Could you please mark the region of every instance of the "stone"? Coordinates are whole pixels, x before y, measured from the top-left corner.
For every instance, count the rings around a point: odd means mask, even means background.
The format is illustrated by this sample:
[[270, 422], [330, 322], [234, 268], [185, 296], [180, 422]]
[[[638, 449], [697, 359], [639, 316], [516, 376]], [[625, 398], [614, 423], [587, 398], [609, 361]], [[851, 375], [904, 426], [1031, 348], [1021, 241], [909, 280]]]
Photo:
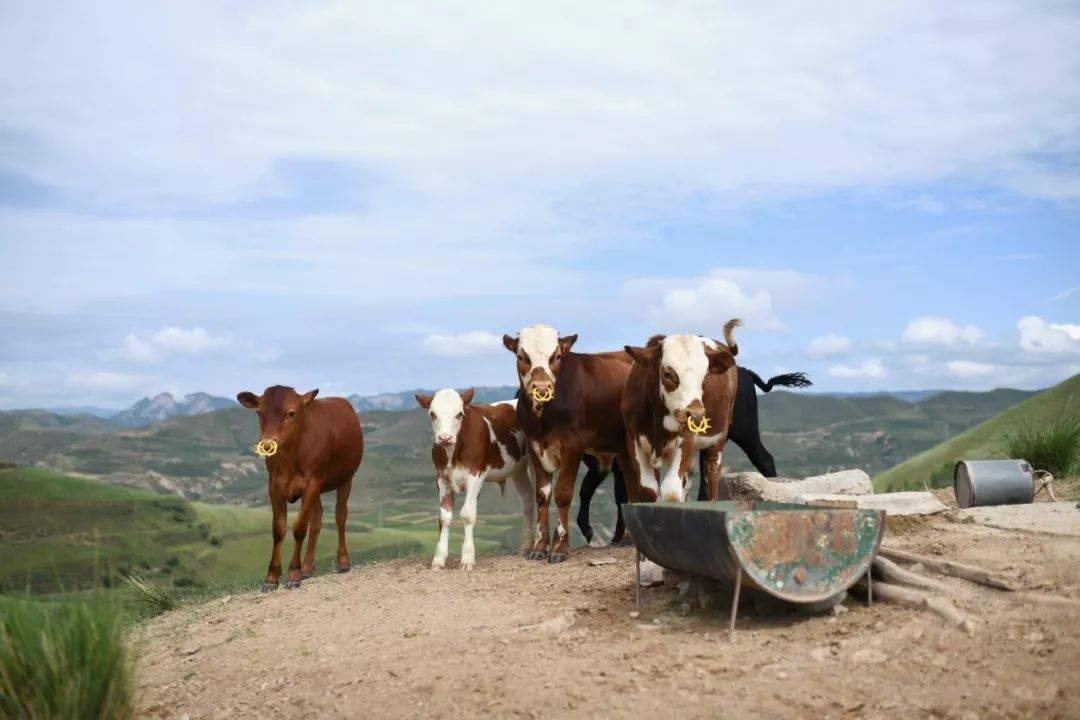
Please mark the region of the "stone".
[[602, 557], [589, 560], [588, 564], [591, 566], [601, 566], [608, 565], [617, 564], [618, 560], [613, 557]]

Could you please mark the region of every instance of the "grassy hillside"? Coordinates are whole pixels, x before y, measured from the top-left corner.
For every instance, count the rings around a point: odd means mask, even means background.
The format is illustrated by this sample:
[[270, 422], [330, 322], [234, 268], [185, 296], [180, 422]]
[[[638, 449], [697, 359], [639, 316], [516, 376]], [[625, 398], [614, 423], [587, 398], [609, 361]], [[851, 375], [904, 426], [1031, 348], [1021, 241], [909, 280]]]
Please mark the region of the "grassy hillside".
[[1027, 425], [1042, 423], [1063, 416], [1080, 417], [1080, 375], [1077, 375], [973, 427], [951, 439], [919, 454], [874, 478], [878, 491], [921, 488], [925, 482], [935, 486], [947, 486], [951, 484], [954, 463], [962, 459], [990, 459], [1003, 457], [1000, 447], [1004, 435]]
[[[193, 503], [177, 497], [30, 468], [0, 470], [0, 590], [40, 593], [117, 585], [119, 571], [148, 574], [158, 583], [183, 587], [254, 584], [264, 576], [270, 553], [270, 512], [266, 509]], [[433, 501], [428, 498], [427, 511], [403, 518], [392, 504], [381, 509], [358, 509], [350, 514], [347, 541], [353, 562], [433, 552], [437, 534]], [[481, 513], [477, 528], [477, 550], [481, 553], [517, 550], [521, 517], [516, 514], [497, 515], [490, 511], [491, 500], [498, 497], [498, 488], [486, 488], [481, 496]], [[318, 546], [317, 565], [320, 571], [332, 569], [337, 544], [331, 501]], [[452, 553], [460, 549], [460, 524], [452, 532]], [[286, 564], [294, 542], [288, 537], [284, 547]], [[289, 506], [290, 518], [294, 517], [299, 505]]]

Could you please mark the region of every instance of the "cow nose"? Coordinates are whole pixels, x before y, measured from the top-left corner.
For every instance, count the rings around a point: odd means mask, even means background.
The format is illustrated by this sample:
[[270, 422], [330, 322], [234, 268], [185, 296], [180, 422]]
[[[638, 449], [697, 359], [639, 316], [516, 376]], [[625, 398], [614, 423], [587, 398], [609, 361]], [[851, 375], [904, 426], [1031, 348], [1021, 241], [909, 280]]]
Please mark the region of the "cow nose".
[[438, 443], [442, 445], [448, 445], [452, 443], [453, 439], [452, 435], [444, 434], [440, 434], [437, 439]]
[[686, 412], [694, 421], [699, 422], [702, 420], [705, 415], [705, 409], [701, 401], [695, 400], [687, 407]]
[[277, 444], [276, 438], [265, 438], [261, 439], [259, 444], [262, 449], [268, 452]]

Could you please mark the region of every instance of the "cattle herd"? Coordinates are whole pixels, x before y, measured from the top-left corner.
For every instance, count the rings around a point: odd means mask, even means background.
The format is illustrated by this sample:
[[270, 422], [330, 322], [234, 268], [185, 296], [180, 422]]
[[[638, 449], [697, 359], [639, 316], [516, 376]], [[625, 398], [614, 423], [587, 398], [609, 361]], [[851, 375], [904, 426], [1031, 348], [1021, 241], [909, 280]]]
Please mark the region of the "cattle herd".
[[[416, 394], [418, 404], [429, 413], [434, 437], [431, 453], [439, 499], [439, 537], [431, 567], [445, 568], [456, 494], [466, 494], [460, 514], [465, 529], [460, 562], [467, 571], [475, 566], [474, 530], [479, 492], [485, 483], [512, 481], [522, 503], [521, 549], [528, 559], [560, 563], [570, 556], [569, 511], [581, 462], [588, 468], [580, 492], [578, 527], [590, 542], [594, 534], [588, 519], [591, 497], [609, 473], [614, 472], [618, 517], [612, 543], [627, 543], [621, 510], [623, 502], [685, 502], [690, 494], [693, 460], [698, 456], [701, 480], [697, 499], [721, 500], [720, 474], [722, 454], [728, 440], [735, 442], [764, 476], [776, 476], [773, 458], [760, 442], [755, 385], [767, 393], [774, 385], [803, 387], [810, 384], [803, 373], [782, 374], [765, 383], [754, 372], [736, 365], [738, 346], [733, 337], [738, 319], [725, 324], [723, 342], [698, 335], [654, 335], [644, 345], [597, 353], [573, 353], [577, 335], [560, 336], [550, 325], [532, 325], [502, 340], [515, 358], [519, 387], [516, 399], [488, 404], [473, 404], [473, 390], [442, 389], [432, 395]], [[278, 385], [267, 388], [262, 395], [241, 391], [237, 401], [258, 413], [261, 434], [254, 451], [265, 459], [269, 477], [268, 493], [273, 514], [273, 546], [263, 592], [277, 589], [281, 574], [281, 544], [285, 538], [288, 502], [302, 501], [293, 525], [294, 546], [285, 587], [294, 588], [313, 573], [316, 545], [322, 525], [322, 493], [336, 490], [337, 568], [342, 573], [351, 567], [345, 540], [348, 496], [365, 447], [359, 416], [345, 398], [316, 398], [318, 389], [300, 395], [292, 388]], [[552, 534], [549, 514], [552, 496], [558, 513]], [[309, 544], [301, 562], [301, 548], [306, 538]]]

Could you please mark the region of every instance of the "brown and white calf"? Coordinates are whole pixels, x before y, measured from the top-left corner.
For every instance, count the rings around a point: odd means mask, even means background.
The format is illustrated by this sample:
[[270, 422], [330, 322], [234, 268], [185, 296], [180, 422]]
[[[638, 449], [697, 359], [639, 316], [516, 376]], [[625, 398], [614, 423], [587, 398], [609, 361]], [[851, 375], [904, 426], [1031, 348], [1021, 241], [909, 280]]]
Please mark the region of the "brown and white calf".
[[634, 360], [621, 407], [627, 433], [626, 440], [628, 450], [633, 456], [625, 474], [629, 499], [633, 502], [662, 500], [685, 503], [690, 490], [692, 465], [697, 451], [704, 450], [709, 484], [709, 500], [718, 500], [721, 457], [728, 438], [738, 384], [735, 358], [739, 350], [731, 333], [740, 321], [731, 319], [724, 327], [725, 344], [696, 335], [653, 336], [644, 347], [625, 347]]
[[[555, 329], [546, 325], [534, 325], [522, 329], [516, 337], [504, 335], [504, 345], [515, 354], [520, 387], [517, 409], [518, 420], [528, 442], [528, 451], [535, 481], [539, 516], [537, 528], [539, 536], [527, 558], [555, 563], [567, 560], [570, 552], [570, 528], [568, 516], [577, 475], [583, 456], [587, 454], [596, 457], [604, 467], [610, 467], [613, 459], [623, 463], [627, 454], [624, 425], [619, 411], [623, 390], [633, 360], [625, 351], [584, 354], [571, 351], [577, 335], [560, 337]], [[558, 474], [554, 495], [559, 517], [555, 535], [551, 537], [549, 519], [552, 474]]]
[[420, 406], [428, 411], [433, 431], [432, 460], [435, 467], [440, 509], [439, 514], [440, 534], [432, 564], [433, 569], [444, 569], [449, 549], [449, 530], [452, 523], [455, 495], [464, 491], [465, 500], [460, 514], [464, 525], [464, 537], [460, 559], [464, 568], [470, 571], [475, 565], [474, 528], [477, 516], [477, 499], [484, 482], [498, 483], [505, 492], [505, 481], [511, 479], [520, 498], [523, 520], [521, 547], [523, 553], [531, 547], [533, 540], [533, 516], [534, 500], [527, 466], [524, 435], [519, 428], [516, 412], [516, 400], [487, 404], [472, 404], [475, 391], [471, 388], [460, 394], [452, 389], [442, 389], [431, 395], [416, 394]]

